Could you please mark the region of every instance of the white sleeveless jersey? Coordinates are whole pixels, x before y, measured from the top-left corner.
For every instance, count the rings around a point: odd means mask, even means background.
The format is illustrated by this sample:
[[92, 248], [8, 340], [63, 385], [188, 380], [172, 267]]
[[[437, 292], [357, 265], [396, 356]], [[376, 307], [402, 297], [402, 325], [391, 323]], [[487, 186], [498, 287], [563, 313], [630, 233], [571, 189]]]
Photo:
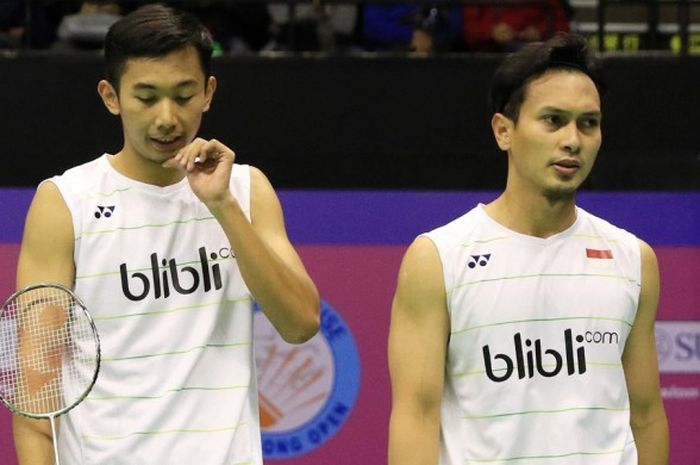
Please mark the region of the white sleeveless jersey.
[[[262, 465], [252, 327], [252, 300], [223, 230], [202, 202], [193, 194], [186, 179], [172, 186], [159, 187], [134, 181], [113, 170], [106, 155], [49, 180], [57, 185], [71, 213], [75, 235], [76, 293], [83, 299], [95, 321], [101, 341], [102, 361], [98, 379], [88, 398], [60, 419], [59, 449], [63, 462], [78, 465]], [[250, 167], [234, 164], [230, 188], [250, 220]]]
[[629, 403], [621, 357], [636, 314], [640, 289], [641, 261], [637, 238], [578, 208], [576, 222], [566, 231], [545, 239], [519, 234], [502, 226], [488, 216], [481, 205], [452, 222], [425, 235], [435, 243], [442, 263], [451, 325], [441, 415], [441, 438], [440, 465], [492, 464], [637, 465], [637, 454], [630, 425]]

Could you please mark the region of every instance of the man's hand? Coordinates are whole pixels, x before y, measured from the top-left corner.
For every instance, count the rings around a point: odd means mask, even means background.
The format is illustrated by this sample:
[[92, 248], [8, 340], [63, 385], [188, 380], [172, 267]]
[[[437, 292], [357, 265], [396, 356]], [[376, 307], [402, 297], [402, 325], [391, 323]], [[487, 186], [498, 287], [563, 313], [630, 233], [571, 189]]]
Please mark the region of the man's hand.
[[226, 200], [231, 196], [229, 186], [232, 168], [235, 158], [235, 153], [228, 147], [216, 139], [206, 140], [202, 138], [197, 138], [183, 148], [173, 157], [164, 162], [162, 166], [182, 170], [186, 172], [192, 190], [205, 205], [211, 206]]

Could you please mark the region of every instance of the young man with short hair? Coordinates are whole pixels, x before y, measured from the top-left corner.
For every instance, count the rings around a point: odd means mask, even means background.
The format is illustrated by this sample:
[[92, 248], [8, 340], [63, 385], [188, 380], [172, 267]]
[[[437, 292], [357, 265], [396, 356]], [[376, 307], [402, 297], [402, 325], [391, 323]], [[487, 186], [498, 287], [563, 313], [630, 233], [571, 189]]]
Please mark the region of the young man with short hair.
[[[29, 211], [17, 271], [18, 287], [49, 280], [74, 288], [93, 316], [102, 342], [102, 365], [94, 389], [82, 403], [59, 419], [58, 448], [62, 462], [72, 464], [189, 465], [200, 463], [209, 465], [262, 464], [253, 343], [253, 299], [286, 341], [297, 343], [310, 339], [318, 330], [320, 313], [318, 292], [286, 235], [281, 207], [270, 183], [258, 169], [234, 163], [236, 154], [219, 140], [196, 138], [203, 113], [209, 109], [218, 83], [209, 71], [213, 42], [207, 30], [191, 15], [156, 4], [139, 8], [113, 25], [104, 41], [108, 78], [99, 82], [98, 91], [108, 111], [121, 118], [125, 145], [116, 155], [106, 154], [40, 184]], [[14, 417], [16, 451], [22, 465], [53, 464], [51, 432], [47, 422]]]

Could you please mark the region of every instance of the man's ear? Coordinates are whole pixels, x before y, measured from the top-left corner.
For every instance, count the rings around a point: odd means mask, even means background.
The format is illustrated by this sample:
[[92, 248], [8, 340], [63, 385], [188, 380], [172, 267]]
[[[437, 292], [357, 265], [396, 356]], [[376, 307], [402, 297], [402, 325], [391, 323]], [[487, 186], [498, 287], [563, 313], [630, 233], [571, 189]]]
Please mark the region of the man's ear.
[[492, 130], [498, 146], [503, 151], [508, 151], [511, 146], [511, 135], [514, 124], [512, 120], [501, 113], [495, 113], [492, 118], [491, 122]]
[[205, 103], [203, 111], [206, 112], [210, 109], [213, 98], [217, 85], [217, 81], [214, 76], [210, 76], [207, 81], [205, 88]]
[[100, 80], [97, 87], [98, 94], [99, 94], [105, 106], [111, 114], [115, 115], [119, 115], [121, 111], [120, 106], [118, 95], [116, 89], [106, 80]]

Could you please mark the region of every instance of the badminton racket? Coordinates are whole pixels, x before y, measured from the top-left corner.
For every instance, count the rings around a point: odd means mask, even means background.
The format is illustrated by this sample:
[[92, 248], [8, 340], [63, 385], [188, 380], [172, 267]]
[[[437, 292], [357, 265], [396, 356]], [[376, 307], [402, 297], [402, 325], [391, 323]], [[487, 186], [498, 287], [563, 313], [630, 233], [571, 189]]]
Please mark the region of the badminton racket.
[[56, 465], [60, 465], [57, 441], [56, 418], [79, 404], [89, 393], [97, 378], [100, 364], [100, 342], [94, 322], [82, 302], [69, 288], [56, 284], [36, 284], [23, 289], [13, 294], [5, 303], [0, 311], [0, 399], [13, 413], [36, 419], [49, 419], [51, 428]]

